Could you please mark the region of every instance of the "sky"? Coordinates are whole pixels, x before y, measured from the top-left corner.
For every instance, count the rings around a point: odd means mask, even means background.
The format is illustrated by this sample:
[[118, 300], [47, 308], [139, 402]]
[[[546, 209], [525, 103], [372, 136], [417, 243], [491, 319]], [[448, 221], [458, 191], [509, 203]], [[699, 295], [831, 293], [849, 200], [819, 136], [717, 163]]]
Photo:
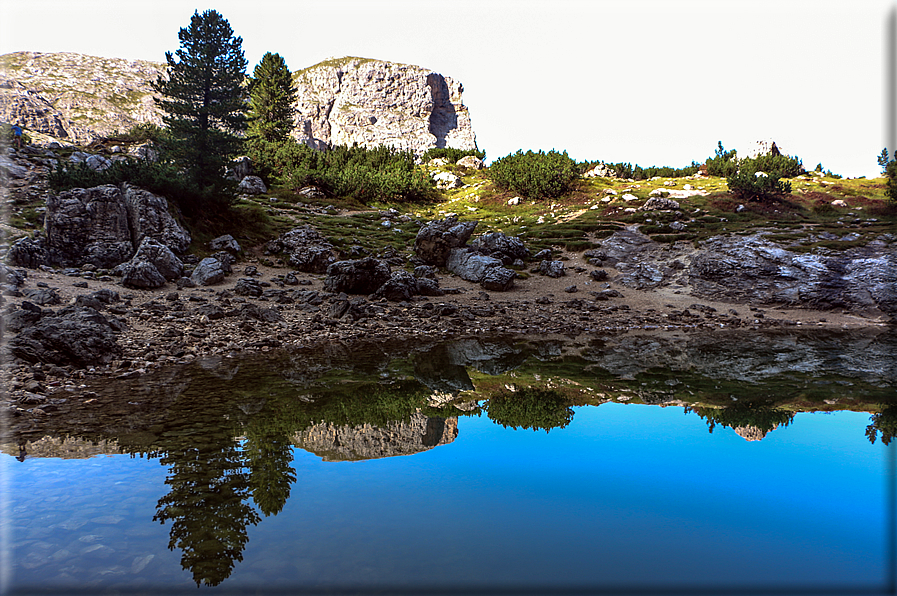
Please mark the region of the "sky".
[[448, 0], [256, 0], [251, 2], [226, 0], [197, 5], [184, 0], [0, 0], [0, 54], [17, 51], [72, 52], [107, 57], [164, 61], [165, 52], [178, 50], [177, 30], [188, 25], [194, 10], [216, 9], [242, 39], [249, 72], [267, 51], [279, 53], [294, 71], [331, 57], [356, 56], [420, 65], [461, 82], [479, 148], [487, 152], [487, 161], [519, 150], [566, 150], [573, 159], [682, 167], [712, 156], [719, 141], [743, 154], [757, 140], [773, 139], [784, 152], [800, 157], [808, 170], [821, 163], [824, 168], [848, 177], [880, 175], [876, 159], [884, 146], [897, 148], [895, 118], [894, 46], [886, 34], [897, 10], [894, 0]]

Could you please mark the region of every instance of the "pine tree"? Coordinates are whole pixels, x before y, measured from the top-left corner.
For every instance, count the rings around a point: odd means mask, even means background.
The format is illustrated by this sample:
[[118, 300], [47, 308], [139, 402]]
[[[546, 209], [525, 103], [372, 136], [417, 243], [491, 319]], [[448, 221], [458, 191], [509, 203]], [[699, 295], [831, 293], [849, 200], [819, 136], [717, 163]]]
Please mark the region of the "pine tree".
[[249, 84], [250, 99], [249, 126], [247, 134], [248, 139], [259, 139], [269, 142], [280, 142], [286, 140], [293, 127], [294, 104], [296, 99], [296, 90], [293, 84], [292, 75], [283, 58], [279, 54], [267, 52], [262, 58], [260, 62], [255, 68]]
[[163, 121], [169, 129], [173, 140], [171, 154], [177, 164], [185, 169], [200, 189], [216, 191], [224, 187], [223, 172], [229, 158], [241, 150], [242, 141], [238, 134], [246, 128], [245, 108], [246, 90], [244, 85], [246, 62], [242, 49], [242, 38], [235, 37], [229, 23], [216, 10], [206, 10], [201, 14], [195, 11], [189, 26], [179, 30], [180, 47], [176, 52], [177, 62], [170, 52], [165, 53], [168, 66], [167, 76], [160, 76], [152, 87], [163, 97], [156, 101], [164, 112]]

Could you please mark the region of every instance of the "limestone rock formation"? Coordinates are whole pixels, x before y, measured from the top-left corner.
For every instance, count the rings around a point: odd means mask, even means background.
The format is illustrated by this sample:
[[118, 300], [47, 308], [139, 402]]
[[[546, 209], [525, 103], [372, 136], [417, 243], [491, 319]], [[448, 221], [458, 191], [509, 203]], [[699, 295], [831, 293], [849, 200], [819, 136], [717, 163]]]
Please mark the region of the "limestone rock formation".
[[43, 265], [81, 266], [87, 263], [103, 268], [112, 268], [130, 259], [145, 238], [151, 238], [180, 254], [188, 248], [191, 240], [189, 233], [179, 225], [169, 212], [166, 199], [143, 190], [125, 185], [118, 186], [109, 184], [86, 189], [76, 188], [56, 194], [48, 194], [43, 235], [32, 239], [24, 238], [11, 247], [8, 257], [10, 264], [34, 268]]
[[127, 130], [140, 123], [161, 124], [161, 114], [155, 104], [149, 83], [163, 73], [165, 66], [159, 63], [99, 57], [70, 53], [17, 52], [0, 56], [0, 121], [18, 122], [31, 132], [37, 132], [64, 143], [88, 144], [99, 136]]
[[458, 433], [457, 418], [428, 417], [420, 413], [414, 413], [410, 420], [391, 422], [381, 427], [377, 427], [367, 424], [355, 426], [337, 426], [330, 423], [317, 424], [293, 435], [292, 440], [294, 444], [321, 457], [325, 461], [355, 461], [414, 454], [453, 442]]
[[292, 136], [317, 149], [329, 144], [350, 146], [354, 143], [367, 147], [386, 145], [420, 154], [431, 148], [476, 149], [476, 143], [468, 111], [462, 102], [463, 87], [459, 82], [421, 67], [362, 58], [347, 57], [326, 61], [297, 72], [294, 76], [297, 88], [296, 125]]

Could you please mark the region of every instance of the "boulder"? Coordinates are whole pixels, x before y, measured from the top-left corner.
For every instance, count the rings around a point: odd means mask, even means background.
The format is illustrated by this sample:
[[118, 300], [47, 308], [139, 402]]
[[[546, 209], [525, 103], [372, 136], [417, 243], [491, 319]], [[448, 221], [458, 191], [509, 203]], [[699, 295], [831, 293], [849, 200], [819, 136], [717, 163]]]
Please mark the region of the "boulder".
[[677, 201], [659, 196], [652, 196], [638, 209], [642, 211], [661, 210], [675, 210], [681, 208]]
[[390, 278], [374, 293], [379, 297], [384, 297], [388, 300], [397, 302], [410, 300], [414, 296], [419, 294], [419, 280], [414, 275], [405, 271], [393, 272]]
[[468, 249], [452, 249], [446, 264], [447, 269], [467, 281], [479, 283], [487, 290], [496, 291], [506, 291], [513, 286], [513, 281], [516, 276], [515, 272], [504, 267], [502, 261], [493, 257], [478, 254]]
[[36, 235], [34, 238], [22, 238], [14, 243], [10, 248], [7, 255], [7, 261], [10, 265], [36, 269], [43, 265], [48, 265], [48, 254], [45, 237]]
[[344, 292], [348, 294], [370, 294], [375, 292], [391, 278], [391, 270], [389, 264], [385, 261], [370, 257], [356, 260], [339, 261], [331, 264], [327, 269], [327, 276], [324, 283], [324, 287], [326, 291], [335, 293]]
[[262, 295], [263, 290], [258, 281], [251, 278], [240, 278], [234, 286], [234, 293], [239, 295], [257, 297]]
[[333, 245], [314, 228], [309, 225], [303, 225], [287, 232], [279, 238], [268, 243], [265, 248], [266, 254], [287, 253], [287, 261], [298, 270], [309, 273], [325, 273], [330, 265], [336, 261]]
[[239, 193], [254, 195], [267, 193], [267, 188], [262, 179], [256, 176], [247, 176], [242, 179], [238, 185], [237, 190]]
[[495, 258], [478, 254], [467, 249], [462, 249], [458, 248], [451, 251], [446, 263], [446, 268], [451, 272], [468, 281], [479, 283], [485, 275], [487, 269], [502, 266], [502, 261]]
[[538, 273], [552, 278], [557, 278], [566, 275], [564, 261], [558, 261], [542, 260], [538, 269]]
[[516, 272], [510, 269], [503, 267], [490, 267], [485, 273], [480, 283], [485, 290], [494, 291], [508, 291], [513, 287], [516, 276]]
[[177, 221], [170, 213], [168, 201], [163, 197], [142, 189], [125, 184], [123, 188], [122, 195], [127, 208], [128, 217], [134, 248], [138, 248], [144, 237], [151, 237], [178, 254], [183, 254], [189, 247], [192, 239], [190, 235]]
[[201, 261], [196, 267], [190, 277], [191, 281], [198, 286], [206, 286], [216, 284], [223, 281], [227, 273], [223, 265], [218, 259], [207, 257]]
[[159, 271], [151, 261], [136, 257], [121, 267], [122, 275], [122, 282], [123, 286], [144, 289], [154, 289], [159, 288], [165, 285], [166, 279]]
[[109, 363], [123, 352], [113, 331], [117, 328], [112, 322], [92, 308], [78, 307], [68, 307], [51, 316], [43, 316], [31, 326], [24, 329], [15, 337], [8, 341], [8, 350], [14, 356], [31, 363], [42, 362], [61, 366], [70, 365], [83, 367]]
[[129, 259], [134, 251], [128, 217], [128, 210], [122, 198], [120, 189], [114, 185], [105, 185], [87, 189], [77, 188], [57, 194], [49, 194], [47, 198], [47, 210], [45, 216], [45, 227], [48, 265], [79, 266], [89, 263], [101, 268], [111, 268]]
[[436, 220], [429, 222], [421, 228], [416, 237], [414, 246], [415, 254], [426, 264], [440, 267], [444, 266], [451, 250], [464, 246], [471, 236], [478, 223], [477, 221], [459, 222], [456, 216], [450, 216], [443, 220]]
[[480, 170], [484, 168], [484, 164], [482, 160], [474, 156], [469, 155], [461, 158], [456, 162], [458, 166], [476, 170]]
[[166, 281], [175, 281], [184, 275], [184, 267], [182, 262], [168, 247], [152, 238], [146, 236], [141, 243], [136, 253], [132, 259], [116, 268], [117, 272], [122, 274], [122, 284], [129, 287], [152, 289], [162, 287]]
[[159, 158], [159, 152], [151, 142], [147, 142], [138, 146], [134, 147], [129, 150], [128, 155], [137, 159], [150, 162], [157, 162]]
[[614, 177], [613, 171], [604, 164], [602, 163], [595, 166], [583, 174], [583, 177], [587, 178], [600, 177]]
[[478, 253], [500, 259], [505, 265], [509, 265], [518, 259], [528, 259], [530, 256], [530, 252], [525, 246], [519, 237], [510, 237], [500, 232], [494, 232], [481, 235], [473, 240], [469, 245]]
[[241, 251], [241, 248], [239, 244], [230, 234], [226, 235], [220, 236], [208, 242], [209, 248], [214, 251], [228, 251], [233, 253], [237, 253]]
[[461, 178], [449, 172], [439, 172], [431, 176], [436, 183], [437, 188], [445, 190], [449, 189], [460, 188], [463, 184]]

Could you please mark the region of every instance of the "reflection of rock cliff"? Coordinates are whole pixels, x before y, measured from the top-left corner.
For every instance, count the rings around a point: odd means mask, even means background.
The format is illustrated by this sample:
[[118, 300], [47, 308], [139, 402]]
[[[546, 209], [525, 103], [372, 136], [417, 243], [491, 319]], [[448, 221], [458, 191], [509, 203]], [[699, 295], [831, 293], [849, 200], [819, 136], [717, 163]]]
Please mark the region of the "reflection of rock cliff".
[[[754, 426], [741, 426], [733, 429], [738, 435], [749, 441], [758, 441], [763, 439], [766, 435], [768, 431], [766, 431]], [[774, 430], [779, 425], [777, 425], [770, 430]]]
[[106, 440], [94, 441], [73, 437], [63, 437], [46, 436], [33, 441], [27, 441], [21, 446], [10, 442], [0, 444], [0, 452], [15, 456], [25, 456], [31, 458], [36, 458], [85, 459], [99, 455], [112, 455], [122, 453], [116, 440]]
[[410, 420], [391, 422], [383, 427], [375, 427], [368, 424], [356, 426], [336, 426], [330, 423], [321, 423], [294, 434], [292, 438], [294, 444], [321, 457], [325, 461], [350, 461], [381, 458], [418, 453], [442, 445], [453, 442], [458, 433], [457, 418], [448, 418], [428, 417], [416, 412]]
[[318, 149], [328, 143], [335, 145], [351, 145], [357, 142], [360, 146], [373, 147], [381, 144], [419, 153], [435, 147], [449, 147], [461, 149], [476, 149], [476, 143], [468, 111], [461, 99], [463, 89], [459, 82], [420, 67], [368, 59], [348, 57], [324, 62], [297, 72], [295, 78], [297, 88], [296, 125], [292, 136]]

